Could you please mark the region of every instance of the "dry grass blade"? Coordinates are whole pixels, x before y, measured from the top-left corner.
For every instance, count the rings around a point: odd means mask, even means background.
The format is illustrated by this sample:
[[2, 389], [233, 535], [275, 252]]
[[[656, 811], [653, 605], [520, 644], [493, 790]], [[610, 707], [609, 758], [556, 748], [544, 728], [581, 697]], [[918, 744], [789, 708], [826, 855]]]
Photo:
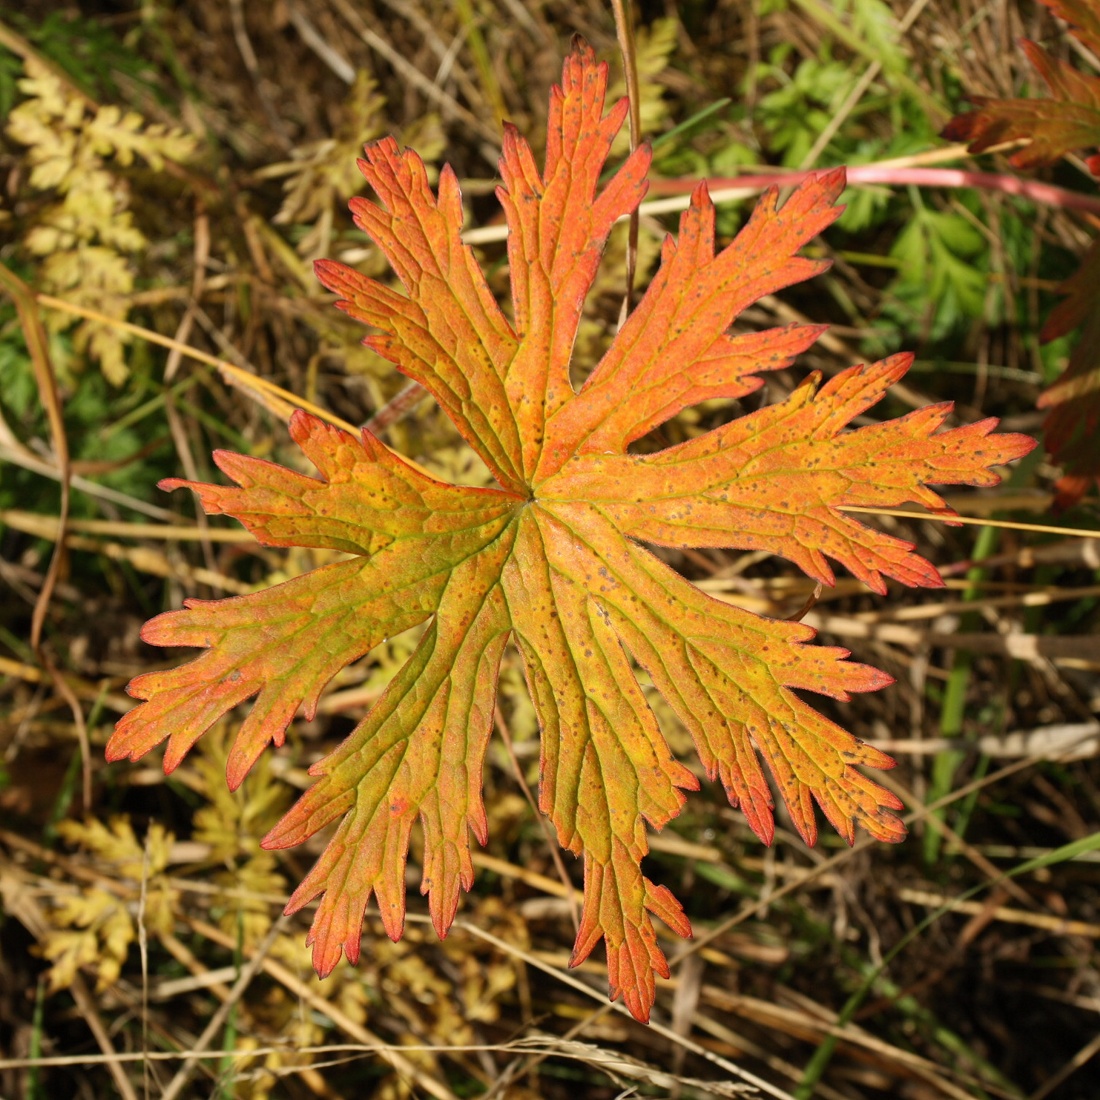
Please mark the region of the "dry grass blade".
[[613, 1052], [594, 1044], [568, 1040], [554, 1036], [541, 1036], [533, 1035], [517, 1041], [511, 1047], [518, 1051], [532, 1051], [558, 1057], [564, 1057], [590, 1065], [615, 1080], [622, 1087], [629, 1081], [635, 1081], [656, 1088], [676, 1090], [687, 1088], [704, 1095], [720, 1097], [733, 1097], [756, 1094], [757, 1090], [753, 1085], [733, 1082], [717, 1082], [685, 1077], [646, 1064], [634, 1058]]
[[[242, 529], [222, 528], [204, 533], [199, 526], [167, 523], [147, 524], [122, 521], [77, 519], [69, 521], [68, 530], [90, 534], [135, 539], [176, 540], [197, 541], [205, 537], [214, 542], [234, 544], [255, 544], [254, 536]], [[13, 509], [2, 509], [0, 513], [0, 521], [16, 529], [44, 538], [54, 538], [57, 534], [48, 518], [36, 513]]]
[[[1087, 722], [1043, 727], [1022, 731], [1014, 731], [1002, 736], [991, 735], [978, 739], [975, 746], [980, 753], [995, 759], [1025, 757], [1031, 760], [1058, 760], [1089, 759], [1100, 756], [1100, 723]], [[926, 740], [900, 739], [874, 739], [874, 745], [892, 753], [933, 754], [957, 747], [956, 739], [943, 738]]]
[[1100, 1052], [1100, 1035], [1098, 1035], [1080, 1049], [1063, 1067], [1030, 1095], [1028, 1100], [1043, 1100], [1062, 1085], [1069, 1076], [1092, 1061]]
[[82, 760], [82, 792], [85, 811], [90, 812], [92, 805], [91, 752], [83, 709], [49, 653], [42, 647], [42, 631], [53, 593], [64, 564], [66, 553], [65, 535], [70, 507], [70, 462], [68, 444], [54, 369], [50, 358], [47, 338], [31, 289], [4, 265], [0, 263], [0, 282], [14, 301], [33, 366], [40, 399], [44, 405], [50, 429], [52, 447], [58, 470], [61, 497], [54, 551], [36, 601], [31, 620], [30, 644], [39, 660], [49, 673], [55, 687], [68, 704], [77, 730]]
[[[146, 547], [133, 547], [68, 533], [64, 539], [66, 547], [99, 555], [113, 561], [126, 562], [142, 573], [167, 578], [176, 578], [191, 585], [206, 585], [217, 590], [239, 595], [252, 591], [252, 586], [214, 569], [190, 566], [185, 563], [171, 561], [163, 552]], [[200, 527], [158, 526], [93, 520], [74, 522], [75, 528], [117, 534], [127, 538], [179, 539], [237, 544], [254, 543], [248, 532], [220, 529], [203, 532]], [[36, 513], [25, 513], [12, 510], [0, 510], [0, 520], [14, 530], [21, 531], [52, 541], [57, 533], [49, 522]]]
[[983, 902], [967, 901], [929, 891], [903, 888], [897, 893], [900, 900], [929, 909], [945, 908], [952, 912], [960, 912], [975, 915], [986, 915], [995, 920], [1024, 925], [1046, 931], [1054, 935], [1078, 935], [1093, 939], [1100, 938], [1100, 924], [1070, 919], [1039, 912], [1029, 912], [998, 905], [990, 906]]
[[485, 140], [495, 146], [499, 140], [497, 132], [492, 126], [460, 104], [457, 100], [428, 79], [381, 36], [371, 29], [363, 17], [348, 0], [332, 0], [333, 4], [345, 20], [371, 49], [376, 51], [398, 70], [409, 82], [431, 100], [451, 112]]
[[[198, 1049], [205, 1049], [223, 1026], [234, 1006], [240, 1001], [248, 987], [260, 971], [277, 939], [287, 926], [288, 918], [283, 917], [273, 923], [268, 933], [242, 968], [227, 997], [213, 1014], [195, 1044]], [[182, 1064], [161, 1094], [161, 1100], [176, 1100], [187, 1086], [199, 1059], [194, 1053], [185, 1054]]]
[[[707, 1049], [689, 1038], [658, 1022], [652, 1021], [648, 1025], [653, 1031], [755, 1088], [779, 1100], [795, 1100], [790, 1094]], [[604, 1000], [602, 992], [574, 977], [566, 971], [548, 964], [537, 956], [502, 940], [491, 933], [459, 918], [454, 925], [477, 938], [490, 943], [499, 950], [521, 959], [529, 965], [541, 970], [589, 997], [600, 1001]], [[613, 1004], [610, 1010], [629, 1019], [628, 1010], [621, 1004]]]
[[230, 383], [238, 386], [245, 392], [284, 420], [295, 409], [300, 408], [354, 434], [356, 430], [354, 426], [339, 417], [267, 380], [254, 375], [231, 363], [139, 325], [113, 318], [102, 313], [46, 294], [37, 294], [34, 299], [44, 306], [97, 321], [102, 324], [131, 334], [217, 368]]
[[1017, 521], [999, 520], [963, 515], [939, 515], [932, 513], [914, 512], [902, 509], [886, 509], [843, 506], [842, 510], [847, 512], [868, 514], [946, 523], [1053, 534], [1090, 539], [1100, 539], [1100, 529], [1087, 529], [1029, 523]]

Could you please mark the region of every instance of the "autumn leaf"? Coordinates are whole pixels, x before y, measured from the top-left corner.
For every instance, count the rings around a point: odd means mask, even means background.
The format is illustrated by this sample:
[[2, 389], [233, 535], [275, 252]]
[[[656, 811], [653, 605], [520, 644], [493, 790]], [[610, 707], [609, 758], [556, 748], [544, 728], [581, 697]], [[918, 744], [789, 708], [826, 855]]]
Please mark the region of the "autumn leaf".
[[[1045, 423], [1045, 443], [1052, 457], [1066, 471], [1056, 484], [1055, 507], [1059, 512], [1078, 502], [1093, 484], [1100, 484], [1100, 448], [1097, 444], [1100, 411], [1100, 242], [1094, 242], [1077, 272], [1058, 288], [1067, 298], [1052, 312], [1039, 337], [1046, 342], [1082, 326], [1080, 337], [1062, 377], [1039, 397], [1038, 406], [1050, 410]], [[998, 99], [970, 96], [979, 109], [954, 117], [942, 133], [947, 139], [968, 142], [970, 151], [976, 154], [1004, 142], [1025, 141], [1025, 146], [1009, 157], [1010, 163], [1023, 170], [1048, 165], [1075, 150], [1100, 146], [1100, 76], [1090, 75], [1047, 53], [1037, 44], [1023, 39], [1019, 45], [1050, 88], [1051, 99]], [[1052, 13], [1069, 23], [1070, 31], [1094, 56], [1100, 55], [1100, 0], [1040, 0]], [[1100, 152], [1086, 159], [1089, 169], [1100, 178]]]
[[1080, 327], [1080, 334], [1063, 375], [1039, 396], [1038, 406], [1049, 410], [1044, 426], [1046, 447], [1066, 472], [1056, 483], [1056, 508], [1061, 511], [1078, 502], [1092, 485], [1100, 485], [1100, 447], [1097, 442], [1100, 432], [1100, 241], [1099, 237], [1091, 243], [1079, 269], [1058, 288], [1065, 298], [1049, 315], [1040, 335], [1042, 341], [1048, 341]]
[[[979, 153], [999, 144], [1022, 141], [1027, 143], [1008, 158], [1013, 165], [1024, 170], [1053, 163], [1071, 151], [1100, 146], [1100, 77], [1086, 73], [1051, 55], [1034, 41], [1020, 40], [1021, 47], [1050, 90], [1050, 98], [998, 98], [979, 96], [968, 97], [978, 109], [954, 117], [942, 133], [948, 140], [969, 142], [971, 152]], [[1071, 32], [1095, 55], [1100, 54], [1100, 6], [1096, 0], [1040, 0], [1052, 13], [1069, 23]], [[1089, 170], [1100, 177], [1100, 153], [1088, 159]]]
[[501, 311], [461, 234], [462, 210], [455, 173], [444, 167], [434, 195], [419, 157], [387, 138], [369, 146], [360, 167], [378, 200], [354, 199], [353, 215], [398, 272], [404, 295], [337, 262], [319, 261], [316, 272], [348, 314], [380, 330], [365, 342], [428, 389], [497, 478], [497, 490], [447, 486], [413, 467], [365, 430], [359, 439], [301, 411], [291, 417], [290, 434], [320, 474], [316, 479], [265, 461], [217, 451], [231, 488], [169, 480], [163, 486], [194, 488], [208, 513], [234, 515], [266, 545], [328, 547], [352, 556], [265, 591], [223, 601], [193, 601], [146, 624], [147, 642], [206, 648], [190, 665], [136, 677], [129, 691], [144, 702], [121, 720], [106, 750], [110, 759], [136, 758], [166, 739], [169, 770], [222, 714], [256, 696], [228, 759], [228, 782], [236, 787], [269, 741], [280, 744], [295, 713], [315, 714], [319, 693], [337, 672], [401, 629], [426, 624], [417, 648], [346, 742], [310, 770], [317, 781], [262, 842], [270, 849], [297, 845], [332, 823], [336, 832], [286, 907], [292, 913], [320, 896], [309, 939], [319, 975], [358, 955], [365, 909], [373, 895], [389, 936], [400, 937], [405, 915], [405, 865], [414, 822], [424, 829], [423, 891], [441, 937], [474, 879], [469, 836], [487, 842], [481, 783], [501, 657], [510, 638], [519, 650], [542, 730], [539, 801], [563, 845], [584, 861], [584, 901], [573, 964], [605, 941], [611, 989], [640, 1021], [649, 1018], [657, 975], [669, 975], [652, 916], [686, 937], [691, 927], [672, 892], [642, 875], [647, 825], [659, 829], [676, 816], [698, 778], [670, 752], [633, 671], [640, 665], [691, 733], [708, 777], [719, 780], [764, 843], [774, 836], [772, 783], [805, 841], [816, 840], [815, 803], [849, 843], [858, 825], [880, 840], [901, 840], [900, 801], [860, 771], [894, 763], [815, 711], [798, 693], [810, 690], [840, 700], [887, 685], [891, 678], [814, 639], [807, 625], [758, 617], [701, 593], [643, 545], [764, 549], [786, 557], [822, 583], [832, 583], [831, 558], [883, 593], [887, 578], [933, 587], [943, 582], [908, 543], [870, 528], [843, 509], [914, 502], [948, 512], [928, 483], [995, 485], [992, 467], [1026, 453], [1034, 443], [1021, 435], [992, 435], [993, 420], [940, 432], [950, 404], [847, 431], [907, 370], [908, 355], [807, 381], [782, 402], [655, 454], [631, 455], [628, 444], [700, 400], [744, 396], [761, 386], [760, 372], [785, 367], [821, 333], [816, 325], [731, 334], [730, 323], [752, 303], [827, 267], [796, 253], [840, 215], [841, 169], [810, 178], [782, 205], [768, 192], [735, 240], [715, 254], [714, 207], [700, 184], [647, 294], [578, 392], [570, 384], [570, 358], [584, 300], [612, 225], [642, 201], [650, 150], [636, 149], [601, 192], [597, 184], [627, 104], [603, 112], [608, 68], [578, 43], [551, 98], [544, 170], [514, 128], [505, 129], [499, 196], [507, 218], [513, 318]]

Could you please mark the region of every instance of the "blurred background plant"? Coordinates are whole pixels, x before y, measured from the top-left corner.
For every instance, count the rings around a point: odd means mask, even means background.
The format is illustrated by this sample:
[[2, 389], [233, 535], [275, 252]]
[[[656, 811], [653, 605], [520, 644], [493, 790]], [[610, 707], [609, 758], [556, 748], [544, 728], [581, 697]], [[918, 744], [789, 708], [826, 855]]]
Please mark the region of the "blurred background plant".
[[[595, 2], [364, 0], [64, 5], [31, 2], [0, 9], [0, 263], [34, 290], [70, 460], [62, 463], [16, 301], [0, 296], [0, 867], [0, 1096], [382, 1096], [726, 1095], [733, 1061], [769, 1081], [779, 1097], [1094, 1097], [1100, 821], [1097, 544], [1069, 532], [1097, 527], [1095, 496], [1052, 522], [1048, 514], [1056, 471], [1037, 451], [998, 492], [954, 497], [961, 512], [1049, 525], [1049, 532], [988, 531], [878, 518], [944, 567], [946, 592], [872, 598], [845, 578], [806, 615], [824, 639], [894, 673], [895, 687], [836, 709], [846, 725], [900, 756], [892, 779], [913, 813], [914, 841], [894, 849], [808, 849], [786, 832], [765, 852], [712, 785], [652, 845], [660, 876], [688, 900], [698, 940], [681, 946], [649, 1032], [607, 1008], [599, 965], [568, 972], [579, 869], [560, 860], [529, 800], [537, 781], [537, 732], [517, 662], [507, 657], [486, 780], [491, 840], [454, 933], [441, 945], [414, 906], [406, 939], [394, 946], [371, 924], [360, 963], [319, 984], [310, 971], [302, 921], [277, 915], [313, 852], [262, 853], [257, 843], [314, 761], [348, 732], [416, 641], [396, 636], [340, 677], [320, 709], [232, 795], [223, 786], [225, 737], [215, 736], [166, 783], [156, 763], [106, 768], [100, 752], [131, 676], [167, 662], [137, 638], [142, 621], [190, 596], [217, 598], [290, 577], [325, 560], [323, 552], [274, 553], [155, 487], [168, 474], [216, 480], [209, 452], [221, 446], [298, 462], [283, 425], [295, 395], [355, 424], [371, 421], [388, 443], [447, 479], [484, 485], [489, 475], [431, 403], [369, 349], [314, 281], [309, 261], [325, 254], [390, 278], [345, 209], [362, 184], [353, 162], [363, 141], [389, 133], [460, 174], [478, 252], [498, 296], [507, 301], [507, 268], [493, 192], [502, 116], [541, 144], [547, 95], [571, 33], [582, 32], [621, 75], [611, 12]], [[873, 0], [634, 5], [643, 133], [655, 144], [653, 200], [641, 216], [638, 285], [651, 277], [683, 183], [846, 164], [901, 168], [947, 165], [1005, 171], [995, 153], [978, 163], [936, 136], [970, 90], [1008, 97], [1035, 83], [1015, 40], [1024, 34], [1064, 57], [1074, 46], [1043, 7]], [[1074, 334], [1040, 345], [1039, 328], [1096, 227], [1089, 214], [984, 190], [879, 182], [850, 188], [843, 222], [813, 248], [835, 262], [829, 274], [750, 311], [749, 322], [831, 321], [831, 331], [798, 368], [768, 379], [767, 398], [782, 397], [811, 367], [827, 372], [903, 347], [918, 350], [918, 364], [881, 413], [952, 398], [962, 419], [997, 414], [1011, 430], [1039, 431], [1036, 397], [1066, 364]], [[710, 552], [666, 556], [716, 596], [780, 617], [799, 613], [810, 594], [800, 577], [754, 557]], [[577, 382], [614, 334], [623, 302], [626, 229], [615, 233], [577, 341]], [[663, 447], [728, 419], [729, 402], [688, 410], [642, 446]], [[77, 700], [92, 746], [86, 761], [69, 708], [29, 641], [36, 607], [44, 617], [43, 650]], [[56, 583], [46, 583], [61, 516], [60, 478], [73, 488]], [[729, 237], [750, 209], [745, 198], [719, 205], [719, 234]], [[1089, 190], [1071, 163], [1040, 174], [1068, 189]], [[651, 695], [674, 746], [686, 735]], [[91, 771], [92, 804], [79, 794], [83, 769]]]
[[[1064, 159], [1067, 165], [1100, 180], [1100, 152], [1081, 161], [1080, 151], [1100, 144], [1100, 8], [1089, 0], [1043, 0], [1052, 13], [1068, 20], [1069, 42], [1092, 69], [1092, 73], [1047, 52], [1038, 43], [1024, 38], [1019, 44], [1046, 85], [1045, 95], [1009, 98], [972, 94], [974, 108], [951, 119], [943, 136], [967, 141], [969, 152], [980, 153], [997, 146], [1017, 146], [1008, 161], [1023, 170], [1052, 165]], [[1039, 405], [1049, 410], [1044, 426], [1045, 445], [1053, 460], [1064, 468], [1056, 487], [1055, 506], [1058, 511], [1075, 505], [1091, 489], [1100, 485], [1100, 449], [1095, 438], [1100, 427], [1100, 292], [1096, 280], [1100, 269], [1100, 236], [1095, 236], [1078, 269], [1058, 289], [1064, 300], [1052, 311], [1039, 335], [1042, 342], [1050, 342], [1080, 327], [1077, 343], [1061, 377], [1039, 396]], [[1093, 228], [1100, 228], [1100, 218], [1092, 218]]]

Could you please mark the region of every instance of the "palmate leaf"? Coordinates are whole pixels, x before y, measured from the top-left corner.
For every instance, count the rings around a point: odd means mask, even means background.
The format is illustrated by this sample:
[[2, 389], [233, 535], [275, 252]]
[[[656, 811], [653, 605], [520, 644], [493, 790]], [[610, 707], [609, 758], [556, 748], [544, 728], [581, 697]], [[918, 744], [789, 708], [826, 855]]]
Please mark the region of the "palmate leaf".
[[805, 690], [844, 700], [890, 681], [840, 648], [813, 645], [810, 627], [753, 615], [706, 596], [641, 545], [768, 548], [828, 584], [831, 557], [883, 592], [886, 578], [934, 587], [940, 577], [908, 544], [862, 525], [843, 508], [915, 501], [946, 511], [927, 483], [994, 484], [992, 467], [1028, 452], [1031, 439], [990, 433], [993, 421], [940, 432], [948, 405], [848, 431], [909, 365], [906, 355], [804, 384], [783, 402], [654, 455], [628, 455], [627, 444], [695, 402], [749, 393], [761, 384], [757, 372], [784, 367], [821, 332], [810, 325], [730, 336], [729, 325], [751, 302], [824, 269], [796, 252], [837, 218], [843, 171], [824, 173], [800, 185], [781, 209], [768, 193], [736, 239], [715, 255], [714, 211], [703, 185], [696, 191], [649, 291], [578, 393], [569, 382], [570, 356], [583, 302], [612, 224], [642, 200], [649, 152], [637, 149], [601, 192], [597, 183], [626, 104], [604, 111], [607, 68], [578, 43], [552, 93], [544, 170], [515, 130], [506, 130], [499, 195], [508, 221], [514, 321], [501, 312], [460, 233], [460, 198], [454, 175], [445, 167], [434, 195], [418, 157], [387, 139], [370, 146], [360, 166], [380, 201], [354, 200], [355, 217], [400, 274], [404, 295], [329, 260], [316, 268], [345, 311], [380, 330], [366, 341], [429, 389], [499, 480], [499, 490], [441, 485], [401, 459], [365, 430], [360, 440], [299, 411], [290, 432], [321, 475], [317, 480], [259, 459], [217, 453], [235, 488], [192, 484], [207, 511], [237, 516], [264, 544], [333, 547], [354, 556], [255, 595], [189, 605], [150, 621], [143, 636], [154, 644], [203, 646], [207, 652], [177, 670], [138, 677], [129, 690], [145, 702], [122, 718], [108, 746], [108, 758], [137, 757], [167, 738], [166, 767], [173, 768], [204, 730], [239, 703], [258, 694], [229, 761], [229, 782], [237, 785], [268, 741], [279, 742], [297, 709], [310, 715], [332, 675], [397, 630], [428, 624], [412, 656], [347, 741], [311, 770], [317, 781], [263, 841], [269, 849], [296, 845], [332, 823], [336, 832], [287, 907], [292, 912], [321, 895], [310, 936], [319, 974], [358, 954], [364, 912], [373, 895], [390, 936], [402, 934], [409, 832], [419, 819], [425, 838], [422, 888], [439, 935], [445, 934], [473, 877], [469, 835], [487, 840], [480, 777], [494, 710], [499, 661], [510, 638], [519, 649], [541, 727], [540, 802], [564, 846], [584, 860], [584, 903], [573, 963], [605, 941], [611, 989], [641, 1021], [649, 1017], [657, 975], [669, 973], [651, 917], [688, 936], [691, 928], [677, 899], [641, 873], [647, 830], [672, 820], [698, 780], [669, 750], [631, 667], [641, 665], [693, 736], [703, 764], [766, 843], [774, 832], [770, 775], [798, 831], [811, 844], [816, 837], [815, 802], [849, 843], [857, 825], [887, 842], [902, 838], [898, 799], [859, 770], [893, 763], [818, 713], [797, 692]]

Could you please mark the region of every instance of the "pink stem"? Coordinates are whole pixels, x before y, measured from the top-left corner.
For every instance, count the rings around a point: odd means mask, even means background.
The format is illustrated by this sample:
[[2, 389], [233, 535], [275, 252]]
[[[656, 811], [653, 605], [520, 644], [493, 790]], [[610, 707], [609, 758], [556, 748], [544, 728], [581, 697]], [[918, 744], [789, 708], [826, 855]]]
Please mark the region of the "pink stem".
[[[871, 165], [858, 165], [847, 168], [848, 184], [880, 184], [954, 188], [973, 187], [1020, 196], [1041, 204], [1084, 211], [1100, 217], [1100, 198], [1037, 181], [1009, 175], [977, 172], [962, 169], [886, 167]], [[726, 187], [763, 188], [796, 184], [815, 173], [810, 171], [788, 171], [765, 174], [707, 178], [707, 182], [713, 188]], [[652, 179], [650, 183], [650, 195], [690, 192], [699, 181], [689, 179]]]

